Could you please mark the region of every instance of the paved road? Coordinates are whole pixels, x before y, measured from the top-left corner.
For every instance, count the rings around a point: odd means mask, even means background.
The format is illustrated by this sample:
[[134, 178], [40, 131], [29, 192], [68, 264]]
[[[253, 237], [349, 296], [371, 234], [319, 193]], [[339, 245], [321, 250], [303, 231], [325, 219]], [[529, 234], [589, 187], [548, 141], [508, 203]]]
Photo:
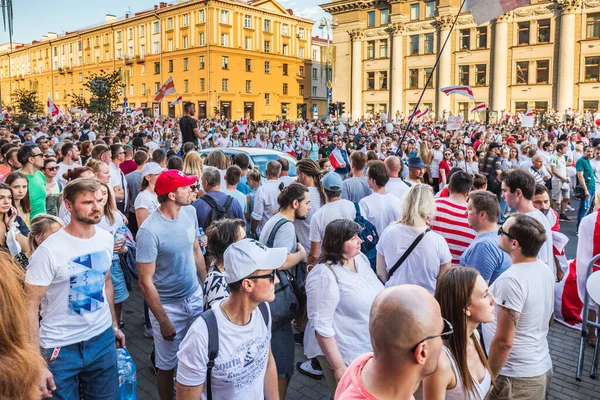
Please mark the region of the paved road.
[[[600, 399], [600, 381], [594, 380], [589, 377], [589, 373], [591, 362], [592, 348], [588, 346], [583, 382], [576, 382], [575, 375], [579, 341], [579, 332], [559, 324], [555, 323], [550, 331], [549, 339], [550, 349], [554, 366], [554, 375], [551, 386], [550, 399], [561, 400], [568, 399], [581, 400]], [[148, 357], [152, 347], [152, 340], [143, 337], [143, 300], [135, 281], [136, 286], [124, 306], [125, 332], [127, 336], [128, 347], [137, 366], [138, 390], [138, 396], [139, 400], [154, 399], [159, 399], [155, 384], [155, 377], [152, 371]], [[327, 400], [329, 392], [324, 380], [315, 380], [296, 373], [292, 379], [288, 393], [287, 398], [293, 400], [307, 399], [316, 400]], [[571, 258], [575, 257], [577, 238], [575, 234], [575, 222], [562, 224], [561, 231], [572, 239], [567, 247], [567, 256]], [[296, 361], [305, 360], [301, 347], [296, 346]], [[568, 213], [574, 218], [574, 213]]]

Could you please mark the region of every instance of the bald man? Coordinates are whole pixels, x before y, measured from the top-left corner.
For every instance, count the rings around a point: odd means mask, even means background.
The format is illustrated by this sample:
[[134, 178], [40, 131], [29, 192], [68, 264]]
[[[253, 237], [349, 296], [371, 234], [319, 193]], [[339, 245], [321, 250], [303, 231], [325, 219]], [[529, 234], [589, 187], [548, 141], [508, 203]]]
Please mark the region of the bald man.
[[390, 156], [385, 159], [385, 164], [388, 168], [390, 172], [390, 177], [388, 182], [385, 187], [387, 191], [395, 196], [401, 200], [403, 200], [404, 195], [409, 191], [409, 187], [403, 180], [400, 175], [402, 170], [402, 163], [401, 159], [397, 156]]
[[544, 158], [540, 155], [535, 155], [532, 159], [531, 163], [531, 167], [529, 168], [529, 172], [534, 176], [536, 184], [544, 184], [546, 181], [551, 179], [551, 174], [547, 170], [544, 164]]
[[335, 399], [379, 399], [411, 400], [415, 392], [425, 377], [434, 373], [438, 367], [438, 361], [442, 346], [442, 340], [449, 337], [453, 329], [442, 319], [439, 304], [427, 290], [415, 285], [401, 285], [385, 289], [376, 298], [371, 308], [369, 328], [374, 353], [364, 354], [351, 363], [338, 385]]

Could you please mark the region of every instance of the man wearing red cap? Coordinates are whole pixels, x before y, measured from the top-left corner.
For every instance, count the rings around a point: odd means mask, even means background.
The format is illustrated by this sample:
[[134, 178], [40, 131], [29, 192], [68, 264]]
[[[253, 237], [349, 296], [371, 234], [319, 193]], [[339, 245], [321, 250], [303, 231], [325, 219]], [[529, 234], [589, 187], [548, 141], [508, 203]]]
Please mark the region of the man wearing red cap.
[[156, 180], [155, 189], [160, 206], [141, 226], [137, 235], [137, 258], [140, 287], [151, 312], [150, 316], [155, 346], [155, 358], [157, 371], [157, 386], [161, 400], [173, 400], [174, 372], [178, 362], [177, 353], [180, 344], [192, 323], [199, 317], [203, 309], [203, 298], [202, 287], [199, 283], [199, 277], [204, 281], [206, 274], [205, 262], [197, 239], [198, 233], [198, 224], [194, 208], [190, 206], [192, 186], [197, 184], [197, 176], [187, 176], [178, 170], [169, 170], [161, 173]]

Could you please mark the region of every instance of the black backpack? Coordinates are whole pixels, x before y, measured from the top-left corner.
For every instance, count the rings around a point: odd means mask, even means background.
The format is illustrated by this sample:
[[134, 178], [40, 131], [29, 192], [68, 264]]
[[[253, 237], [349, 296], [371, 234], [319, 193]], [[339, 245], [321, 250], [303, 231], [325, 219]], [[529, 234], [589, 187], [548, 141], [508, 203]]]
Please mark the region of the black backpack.
[[204, 195], [199, 198], [206, 202], [210, 206], [212, 210], [211, 214], [207, 217], [205, 225], [201, 227], [205, 230], [212, 224], [212, 222], [226, 218], [237, 218], [233, 211], [231, 206], [234, 199], [232, 196], [227, 195], [227, 198], [225, 202], [222, 206], [218, 205], [214, 198], [207, 194]]
[[[212, 400], [212, 384], [211, 380], [212, 374], [212, 370], [215, 364], [215, 360], [218, 356], [219, 348], [219, 339], [217, 321], [213, 311], [211, 310], [206, 311], [200, 315], [207, 325], [208, 337], [208, 352], [207, 375], [206, 381], [207, 399]], [[261, 303], [257, 306], [263, 317], [265, 323], [268, 329], [269, 323], [269, 313], [265, 303]]]
[[364, 217], [363, 217], [360, 212], [359, 202], [354, 202], [356, 214], [354, 222], [358, 223], [362, 228], [358, 235], [362, 241], [361, 247], [361, 251], [368, 259], [372, 269], [376, 272], [377, 251], [376, 246], [379, 240], [379, 235], [374, 225]]
[[79, 141], [82, 142], [89, 140], [89, 131], [84, 131], [80, 137]]

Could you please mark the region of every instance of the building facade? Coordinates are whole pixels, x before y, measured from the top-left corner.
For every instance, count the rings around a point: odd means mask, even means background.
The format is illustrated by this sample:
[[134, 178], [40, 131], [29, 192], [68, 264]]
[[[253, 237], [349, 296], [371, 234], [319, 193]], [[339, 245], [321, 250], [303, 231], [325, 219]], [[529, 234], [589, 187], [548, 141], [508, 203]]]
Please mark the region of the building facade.
[[[153, 8], [121, 19], [108, 15], [104, 24], [61, 35], [51, 34], [31, 44], [16, 46], [0, 55], [0, 96], [3, 104], [10, 104], [11, 91], [20, 88], [37, 90], [43, 103], [49, 96], [61, 109], [70, 108], [71, 94], [89, 96], [83, 84], [88, 76], [101, 70], [122, 70], [124, 83], [122, 100], [128, 99], [129, 108], [158, 106], [162, 115], [181, 115], [181, 107], [169, 106], [170, 102], [180, 93], [185, 101], [197, 103], [197, 117], [213, 117], [216, 113], [229, 118], [274, 119], [278, 117], [294, 119], [306, 112], [307, 88], [311, 81], [307, 71], [311, 63], [311, 33], [313, 22], [299, 17], [272, 0], [257, 0], [250, 3], [232, 0], [191, 0], [171, 5], [161, 3]], [[160, 103], [152, 103], [156, 92], [171, 75], [177, 93], [165, 97]]]
[[332, 80], [332, 50], [331, 41], [316, 36], [312, 38], [312, 55], [311, 78], [311, 88], [310, 99], [312, 118], [320, 118], [328, 114], [327, 87], [327, 83]]
[[[338, 0], [322, 5], [323, 9], [332, 14], [338, 25], [333, 34], [334, 54], [333, 100], [347, 102], [352, 117], [390, 112], [393, 116], [410, 115], [425, 85], [443, 43], [448, 37], [448, 42], [441, 55], [438, 66], [424, 94], [421, 109], [429, 107], [440, 119], [444, 113], [461, 114], [467, 119], [476, 118], [469, 112], [475, 103], [485, 102], [494, 113], [524, 111], [529, 107], [540, 110], [554, 109], [564, 114], [568, 108], [581, 111], [598, 109], [600, 95], [600, 0], [532, 0], [530, 5], [517, 9], [478, 27], [467, 8], [462, 9], [452, 33], [451, 26], [460, 8], [461, 0], [414, 1], [406, 0], [383, 0], [365, 1]], [[438, 88], [455, 85], [468, 85], [473, 87], [475, 102], [465, 97], [444, 95]]]

